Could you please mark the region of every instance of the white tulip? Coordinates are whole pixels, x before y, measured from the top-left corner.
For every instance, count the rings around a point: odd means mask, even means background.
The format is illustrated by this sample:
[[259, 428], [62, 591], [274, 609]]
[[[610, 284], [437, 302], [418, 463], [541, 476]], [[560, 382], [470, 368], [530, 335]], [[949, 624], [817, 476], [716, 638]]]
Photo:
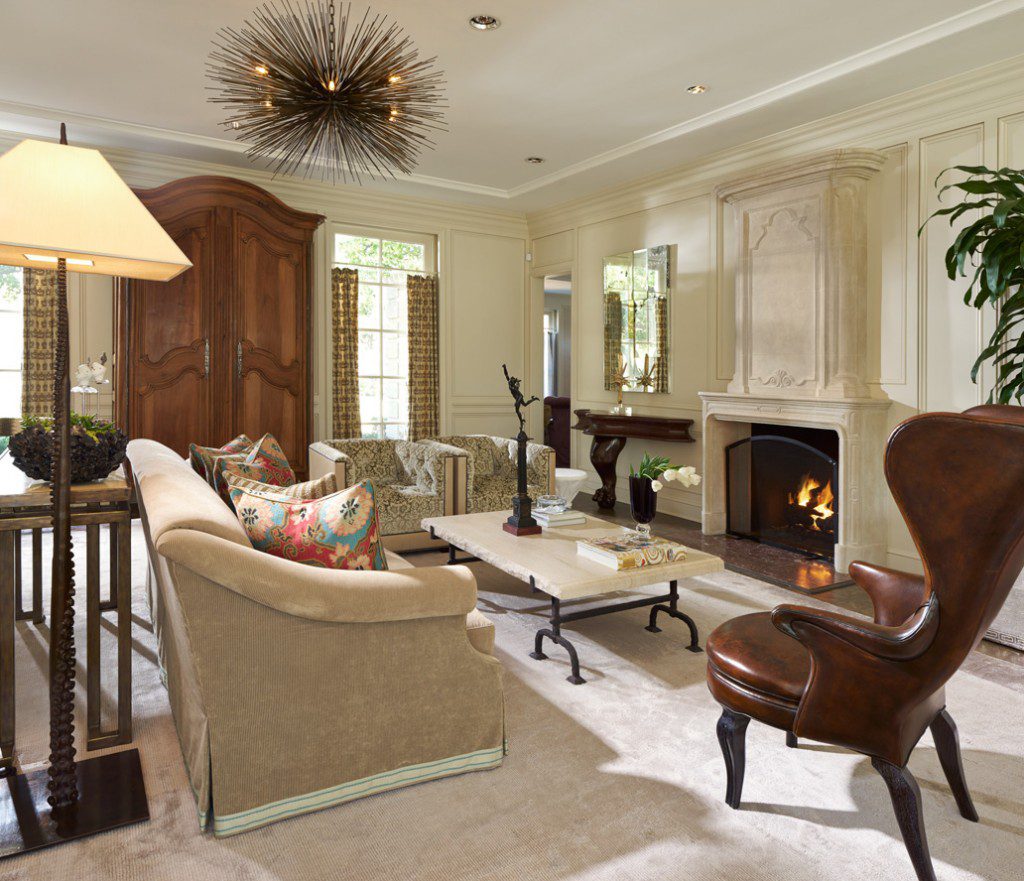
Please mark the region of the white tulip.
[[666, 481], [678, 480], [680, 473], [680, 471], [676, 469], [668, 469], [663, 472], [662, 478]]
[[652, 489], [655, 493], [659, 492], [663, 488], [663, 484], [657, 480], [653, 480], [651, 485]]

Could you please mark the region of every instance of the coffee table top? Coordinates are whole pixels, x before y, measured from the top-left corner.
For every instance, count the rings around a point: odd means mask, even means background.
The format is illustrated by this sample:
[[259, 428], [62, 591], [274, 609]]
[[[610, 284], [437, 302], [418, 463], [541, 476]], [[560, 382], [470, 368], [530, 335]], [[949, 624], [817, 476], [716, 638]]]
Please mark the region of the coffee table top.
[[624, 533], [626, 528], [586, 515], [586, 524], [546, 529], [540, 535], [516, 537], [502, 530], [502, 524], [508, 517], [508, 511], [426, 518], [420, 524], [425, 531], [433, 530], [435, 536], [527, 583], [533, 578], [537, 588], [558, 599], [574, 599], [714, 573], [725, 569], [722, 559], [711, 554], [687, 548], [686, 560], [627, 570], [617, 571], [577, 554], [576, 542], [580, 539], [590, 539]]

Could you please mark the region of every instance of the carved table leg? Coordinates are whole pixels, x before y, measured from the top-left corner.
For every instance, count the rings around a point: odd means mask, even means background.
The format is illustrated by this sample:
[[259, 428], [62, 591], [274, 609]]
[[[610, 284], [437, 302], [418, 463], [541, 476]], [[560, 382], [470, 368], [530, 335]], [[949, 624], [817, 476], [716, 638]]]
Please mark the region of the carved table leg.
[[613, 509], [615, 504], [616, 470], [617, 459], [626, 442], [626, 437], [610, 436], [594, 436], [592, 443], [590, 455], [591, 462], [602, 481], [602, 486], [595, 492], [593, 499], [602, 509]]

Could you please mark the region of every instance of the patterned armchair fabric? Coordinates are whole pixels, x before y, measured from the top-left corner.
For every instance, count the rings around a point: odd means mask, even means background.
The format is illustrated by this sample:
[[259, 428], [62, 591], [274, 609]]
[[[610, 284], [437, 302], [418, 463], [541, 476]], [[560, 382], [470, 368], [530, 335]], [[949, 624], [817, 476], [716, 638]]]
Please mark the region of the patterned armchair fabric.
[[[310, 446], [310, 479], [334, 472], [339, 489], [365, 478], [373, 482], [378, 504], [381, 532], [389, 549], [402, 551], [431, 546], [420, 527], [421, 520], [430, 517], [503, 510], [510, 507], [517, 488], [516, 467], [517, 444], [513, 439], [481, 435], [463, 435], [413, 441], [342, 439], [321, 441]], [[533, 443], [527, 445], [528, 491], [532, 498], [554, 492], [555, 452], [551, 447]]]
[[311, 444], [311, 477], [334, 471], [339, 487], [347, 486], [367, 478], [373, 482], [378, 505], [381, 532], [385, 537], [421, 533], [420, 522], [425, 518], [456, 513], [456, 496], [459, 472], [465, 473], [465, 453], [458, 449], [427, 441], [413, 441], [334, 439]]
[[[481, 435], [439, 437], [436, 442], [465, 450], [468, 456], [466, 511], [472, 513], [501, 510], [511, 507], [511, 500], [517, 489], [516, 459], [517, 453], [517, 442], [507, 438]], [[540, 495], [554, 492], [555, 452], [552, 448], [539, 444], [529, 443], [527, 447], [528, 493], [535, 499]]]

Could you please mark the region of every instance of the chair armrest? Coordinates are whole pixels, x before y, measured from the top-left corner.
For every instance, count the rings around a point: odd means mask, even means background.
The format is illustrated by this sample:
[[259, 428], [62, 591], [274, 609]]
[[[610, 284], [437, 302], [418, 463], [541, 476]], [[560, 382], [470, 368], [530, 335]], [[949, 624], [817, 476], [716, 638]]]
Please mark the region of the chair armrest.
[[852, 578], [871, 598], [874, 609], [874, 619], [877, 624], [896, 626], [903, 623], [926, 602], [926, 585], [923, 577], [893, 569], [862, 562], [853, 562], [848, 569]]
[[771, 614], [772, 622], [778, 629], [807, 646], [813, 658], [818, 649], [812, 631], [818, 631], [833, 639], [876, 658], [894, 661], [910, 660], [922, 654], [930, 644], [938, 625], [937, 603], [929, 603], [920, 607], [910, 619], [898, 626], [888, 626], [845, 615], [802, 606], [783, 605], [775, 608]]
[[173, 563], [259, 604], [298, 618], [329, 622], [366, 623], [467, 615], [476, 605], [476, 581], [471, 571], [461, 566], [420, 567], [390, 571], [358, 572], [326, 569], [293, 562], [190, 529], [171, 529], [156, 542], [157, 551]]
[[342, 489], [349, 486], [349, 476], [353, 474], [353, 462], [349, 456], [331, 445], [332, 442], [325, 441], [309, 444], [309, 479], [316, 479], [330, 473], [335, 473], [337, 488]]
[[556, 454], [553, 448], [542, 444], [531, 443], [527, 445], [527, 466], [528, 482], [534, 485], [545, 487], [545, 492], [549, 494], [555, 492], [555, 468]]

